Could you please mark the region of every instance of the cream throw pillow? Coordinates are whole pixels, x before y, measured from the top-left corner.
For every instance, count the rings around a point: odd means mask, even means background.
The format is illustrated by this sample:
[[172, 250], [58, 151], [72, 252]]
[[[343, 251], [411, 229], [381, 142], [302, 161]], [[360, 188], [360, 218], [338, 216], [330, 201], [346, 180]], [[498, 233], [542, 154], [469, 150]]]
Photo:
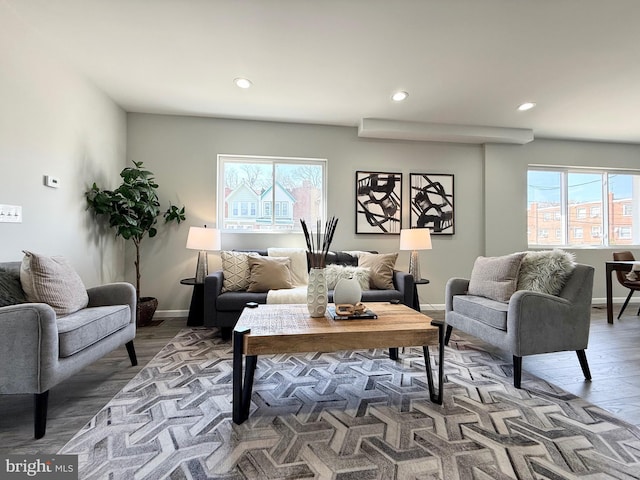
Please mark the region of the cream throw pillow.
[[475, 262], [472, 271], [468, 291], [470, 295], [480, 296], [502, 302], [508, 302], [510, 298], [516, 290], [521, 263], [526, 254], [523, 252], [499, 257], [478, 257]]
[[85, 287], [80, 277], [66, 259], [62, 257], [49, 257], [24, 250], [25, 256], [21, 265], [20, 278], [22, 287], [29, 302], [40, 303], [45, 303], [51, 306], [58, 316], [64, 316], [85, 308], [88, 304], [88, 295]]
[[248, 258], [251, 257], [261, 256], [256, 252], [245, 252], [221, 251], [221, 260], [224, 279], [223, 282], [222, 292], [231, 291], [243, 291], [247, 289], [249, 285], [249, 267]]
[[395, 289], [393, 282], [393, 276], [395, 264], [399, 253], [377, 254], [366, 253], [364, 252], [359, 254], [358, 259], [358, 266], [370, 269], [370, 288], [377, 289]]
[[290, 265], [290, 259], [287, 257], [268, 257], [260, 256], [258, 257], [249, 257], [248, 260], [250, 271], [250, 278], [249, 285], [247, 289], [248, 292], [268, 292], [269, 290], [288, 289], [293, 287], [291, 280]]

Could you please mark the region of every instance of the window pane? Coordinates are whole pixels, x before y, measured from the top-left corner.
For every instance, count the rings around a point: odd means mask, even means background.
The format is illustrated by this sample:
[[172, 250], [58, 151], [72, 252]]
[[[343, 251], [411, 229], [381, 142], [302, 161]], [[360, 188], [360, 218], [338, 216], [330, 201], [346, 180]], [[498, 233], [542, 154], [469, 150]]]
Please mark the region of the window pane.
[[563, 243], [563, 239], [556, 236], [551, 237], [548, 231], [562, 231], [561, 198], [561, 186], [562, 176], [560, 172], [554, 172], [530, 170], [528, 174], [528, 200], [527, 207], [528, 229], [528, 244], [533, 245], [559, 245]]
[[324, 185], [326, 161], [318, 160], [275, 158], [260, 158], [219, 155], [219, 170], [218, 202], [221, 228], [248, 231], [301, 231], [300, 219], [303, 218], [315, 225], [317, 219], [323, 220], [326, 209], [324, 194]]
[[323, 218], [323, 165], [316, 164], [283, 163], [276, 166], [276, 181], [284, 187], [289, 194], [290, 199], [275, 199], [282, 201], [280, 208], [280, 218], [279, 222], [283, 222], [287, 219], [299, 226], [302, 218], [309, 224], [315, 224], [316, 220]]
[[638, 204], [640, 193], [640, 175], [620, 174], [608, 174], [608, 183], [609, 223], [609, 245], [627, 245], [640, 243], [639, 233], [638, 208], [634, 209], [633, 206]]
[[603, 245], [603, 239], [601, 235], [594, 236], [592, 227], [602, 227], [602, 217], [587, 215], [587, 212], [593, 209], [602, 208], [602, 174], [598, 173], [581, 173], [569, 172], [567, 177], [568, 183], [567, 191], [569, 235], [568, 244], [573, 245]]

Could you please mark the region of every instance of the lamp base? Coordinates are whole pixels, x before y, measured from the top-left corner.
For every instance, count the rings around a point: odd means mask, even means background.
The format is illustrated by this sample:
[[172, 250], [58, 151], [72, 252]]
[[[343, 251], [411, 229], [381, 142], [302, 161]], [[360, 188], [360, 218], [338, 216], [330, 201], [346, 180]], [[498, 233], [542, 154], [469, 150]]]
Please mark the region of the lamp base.
[[195, 280], [195, 284], [203, 284], [206, 276], [208, 275], [208, 260], [207, 251], [202, 250], [199, 251], [196, 271]]
[[411, 253], [409, 267], [409, 272], [413, 277], [415, 281], [421, 280], [420, 271], [419, 259], [417, 250], [413, 250]]

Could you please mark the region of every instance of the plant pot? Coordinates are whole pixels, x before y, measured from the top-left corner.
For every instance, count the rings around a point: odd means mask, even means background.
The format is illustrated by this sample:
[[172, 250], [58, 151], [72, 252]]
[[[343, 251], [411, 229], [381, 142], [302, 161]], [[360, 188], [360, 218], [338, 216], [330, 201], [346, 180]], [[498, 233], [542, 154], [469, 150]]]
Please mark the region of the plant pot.
[[143, 327], [151, 324], [153, 317], [158, 305], [158, 301], [157, 298], [151, 297], [142, 297], [138, 300], [137, 307], [137, 312], [136, 325], [139, 327]]

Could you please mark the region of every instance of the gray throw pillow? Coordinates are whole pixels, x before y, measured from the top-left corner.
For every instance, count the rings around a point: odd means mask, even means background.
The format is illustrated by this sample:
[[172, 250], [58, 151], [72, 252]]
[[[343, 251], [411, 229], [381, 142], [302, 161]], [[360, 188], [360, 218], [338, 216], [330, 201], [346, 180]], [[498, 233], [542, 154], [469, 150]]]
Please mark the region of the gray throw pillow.
[[28, 302], [22, 289], [18, 272], [11, 272], [4, 270], [0, 270], [0, 307], [8, 306]]
[[64, 316], [85, 308], [88, 304], [88, 295], [85, 287], [80, 277], [68, 261], [63, 256], [49, 257], [24, 250], [25, 256], [21, 265], [20, 278], [22, 287], [29, 302], [45, 303], [51, 306], [58, 316]]
[[480, 296], [502, 302], [508, 302], [510, 298], [517, 289], [518, 276], [522, 261], [526, 253], [522, 252], [500, 257], [478, 257], [475, 261], [471, 275], [468, 291], [470, 295]]

